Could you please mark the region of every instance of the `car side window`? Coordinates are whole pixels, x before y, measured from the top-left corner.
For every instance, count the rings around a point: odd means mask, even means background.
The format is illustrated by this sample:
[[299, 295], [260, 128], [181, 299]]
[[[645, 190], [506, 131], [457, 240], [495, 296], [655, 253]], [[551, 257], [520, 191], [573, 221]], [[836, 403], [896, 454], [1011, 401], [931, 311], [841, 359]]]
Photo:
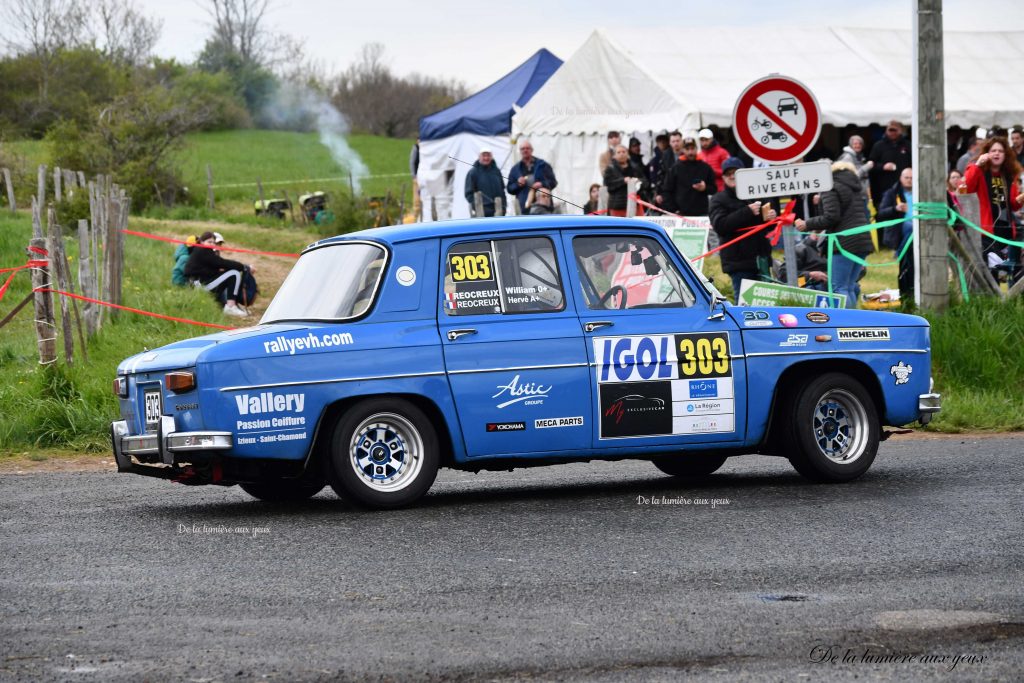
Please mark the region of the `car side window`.
[[572, 242], [584, 300], [588, 308], [594, 310], [690, 307], [695, 303], [694, 294], [686, 284], [677, 268], [657, 240], [648, 237], [604, 235], [576, 238]]
[[449, 316], [486, 314], [490, 313], [509, 314], [538, 313], [564, 310], [564, 295], [553, 242], [546, 236], [470, 242], [453, 245], [447, 253], [444, 286], [444, 311]]

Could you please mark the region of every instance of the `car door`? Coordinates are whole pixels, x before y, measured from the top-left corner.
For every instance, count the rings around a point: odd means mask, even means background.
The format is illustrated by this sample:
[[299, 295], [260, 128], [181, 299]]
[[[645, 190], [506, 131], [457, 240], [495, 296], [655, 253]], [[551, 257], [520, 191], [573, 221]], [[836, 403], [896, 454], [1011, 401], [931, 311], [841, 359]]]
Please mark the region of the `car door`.
[[451, 239], [444, 241], [438, 320], [447, 372], [469, 457], [521, 454], [526, 456], [544, 453], [590, 450], [590, 384], [587, 352], [576, 310], [566, 296], [563, 272], [565, 267], [556, 232], [551, 235], [527, 235], [498, 239]]
[[593, 369], [590, 377], [593, 402], [589, 415], [594, 425], [594, 447], [602, 450], [652, 445], [726, 444], [740, 441], [744, 436], [747, 397], [740, 331], [730, 317], [710, 311], [710, 297], [689, 267], [677, 261], [679, 253], [670, 246], [666, 235], [655, 231], [613, 234], [605, 230], [563, 232], [563, 249], [572, 263], [568, 277], [584, 332], [588, 357]]

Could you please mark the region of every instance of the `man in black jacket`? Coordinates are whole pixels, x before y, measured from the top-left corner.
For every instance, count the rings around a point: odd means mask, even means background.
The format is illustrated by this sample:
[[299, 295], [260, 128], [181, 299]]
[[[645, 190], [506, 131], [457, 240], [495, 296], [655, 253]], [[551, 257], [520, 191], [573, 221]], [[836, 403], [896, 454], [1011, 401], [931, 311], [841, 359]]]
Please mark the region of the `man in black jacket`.
[[207, 231], [200, 236], [198, 244], [194, 247], [184, 270], [186, 278], [199, 281], [206, 290], [214, 294], [218, 301], [226, 299], [223, 311], [226, 315], [237, 317], [245, 317], [249, 314], [236, 304], [242, 284], [244, 271], [254, 272], [253, 268], [240, 262], [222, 258], [218, 250], [213, 247], [224, 242], [218, 233]]
[[482, 194], [483, 216], [476, 217], [493, 217], [495, 213], [495, 198], [500, 197], [504, 198], [504, 189], [505, 182], [493, 159], [493, 152], [486, 147], [479, 152], [478, 159], [468, 173], [465, 182], [465, 197], [471, 208], [475, 211], [475, 194], [478, 190]]
[[707, 163], [697, 159], [697, 144], [693, 138], [686, 138], [682, 141], [683, 155], [672, 167], [665, 183], [664, 206], [667, 211], [687, 216], [708, 216], [708, 199], [715, 194], [715, 175], [713, 169]]
[[[723, 162], [723, 177], [724, 189], [712, 197], [709, 204], [709, 216], [711, 224], [723, 244], [744, 234], [743, 229], [776, 219], [778, 213], [766, 202], [758, 201], [748, 202], [737, 198], [736, 190], [735, 170], [744, 167], [743, 161], [735, 157], [731, 157]], [[757, 280], [761, 278], [762, 266], [759, 260], [768, 268], [771, 260], [771, 245], [762, 231], [741, 240], [719, 252], [723, 271], [731, 277], [735, 297], [738, 303], [741, 281], [744, 279]]]

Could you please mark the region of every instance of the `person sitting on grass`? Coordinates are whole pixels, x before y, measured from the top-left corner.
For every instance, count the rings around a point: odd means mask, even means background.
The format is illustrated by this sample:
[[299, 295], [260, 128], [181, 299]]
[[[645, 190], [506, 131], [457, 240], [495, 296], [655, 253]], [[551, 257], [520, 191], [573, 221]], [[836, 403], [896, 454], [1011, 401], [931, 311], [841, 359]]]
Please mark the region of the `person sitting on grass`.
[[185, 274], [185, 267], [193, 250], [194, 246], [198, 240], [197, 235], [188, 235], [184, 244], [179, 244], [174, 253], [174, 258], [175, 264], [172, 270], [172, 284], [183, 287], [188, 285], [189, 281]]
[[223, 311], [226, 316], [245, 317], [249, 314], [242, 308], [237, 303], [245, 271], [255, 272], [253, 267], [234, 260], [224, 259], [214, 247], [223, 244], [224, 240], [218, 233], [208, 231], [200, 235], [198, 245], [194, 248], [185, 266], [185, 276], [191, 280], [197, 280], [204, 289], [211, 292], [218, 301], [225, 301]]

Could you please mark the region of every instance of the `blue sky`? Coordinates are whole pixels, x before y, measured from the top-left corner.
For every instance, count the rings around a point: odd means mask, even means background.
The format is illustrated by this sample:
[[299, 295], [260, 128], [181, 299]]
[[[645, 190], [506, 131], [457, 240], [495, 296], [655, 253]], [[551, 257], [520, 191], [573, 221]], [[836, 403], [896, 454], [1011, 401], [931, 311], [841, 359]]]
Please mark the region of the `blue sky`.
[[[636, 29], [650, 28], [651, 40], [675, 38], [707, 41], [709, 51], [728, 45], [728, 26], [766, 25], [766, 44], [783, 50], [787, 41], [799, 40], [799, 27], [831, 25], [866, 27], [911, 28], [913, 0], [727, 0], [723, 2], [682, 0], [646, 0], [642, 3], [536, 0], [456, 2], [448, 1], [373, 0], [365, 3], [348, 0], [271, 0], [275, 3], [267, 24], [300, 39], [308, 52], [332, 73], [351, 63], [364, 43], [373, 41], [385, 44], [385, 58], [398, 74], [417, 72], [440, 77], [462, 79], [472, 90], [488, 85], [543, 46], [566, 60], [596, 27], [613, 32], [616, 25]], [[165, 0], [136, 0], [141, 10], [164, 21], [163, 37], [156, 50], [161, 55], [190, 61], [201, 48], [210, 27], [205, 1], [169, 2]], [[1024, 2], [1008, 0], [945, 0], [943, 9], [946, 27], [973, 30], [1024, 29]]]

